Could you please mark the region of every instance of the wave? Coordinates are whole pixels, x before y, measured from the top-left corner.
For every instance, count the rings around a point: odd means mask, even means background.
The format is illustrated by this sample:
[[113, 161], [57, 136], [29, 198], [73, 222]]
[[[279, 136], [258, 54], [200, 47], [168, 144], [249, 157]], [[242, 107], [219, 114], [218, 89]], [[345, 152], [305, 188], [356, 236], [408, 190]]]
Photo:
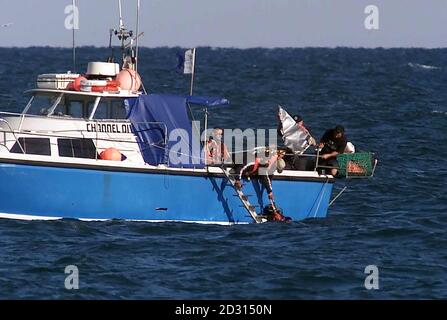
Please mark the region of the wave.
[[409, 62], [408, 65], [410, 67], [416, 69], [420, 69], [431, 70], [442, 69], [439, 67], [428, 65], [421, 64]]
[[437, 114], [442, 114], [447, 115], [447, 111], [439, 110], [432, 110], [432, 112], [430, 113]]

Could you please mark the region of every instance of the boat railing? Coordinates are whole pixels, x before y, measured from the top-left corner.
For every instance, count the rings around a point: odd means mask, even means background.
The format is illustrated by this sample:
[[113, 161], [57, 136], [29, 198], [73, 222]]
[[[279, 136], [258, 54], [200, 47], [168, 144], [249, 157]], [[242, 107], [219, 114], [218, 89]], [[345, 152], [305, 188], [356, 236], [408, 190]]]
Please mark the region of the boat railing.
[[372, 178], [374, 175], [378, 161], [374, 152], [367, 152], [345, 153], [337, 155], [337, 161], [338, 165], [332, 166], [326, 165], [322, 165], [320, 160], [322, 157], [318, 148], [316, 154], [301, 154], [297, 155], [293, 153], [286, 153], [287, 156], [295, 156], [304, 158], [313, 158], [313, 171], [317, 171], [321, 170], [321, 174], [325, 174], [325, 171], [335, 169], [337, 170], [337, 177], [342, 177], [347, 179], [360, 178]]
[[[22, 152], [25, 153], [25, 151], [19, 141], [14, 130], [12, 128], [8, 121], [6, 119], [0, 118], [0, 122], [1, 122], [5, 123], [8, 127], [10, 131], [8, 132], [12, 134], [15, 140], [15, 141], [19, 146]], [[6, 139], [3, 140], [6, 142]], [[7, 146], [5, 145], [4, 145], [5, 147]]]
[[12, 112], [0, 111], [0, 115], [13, 116], [21, 116], [22, 114], [23, 113]]

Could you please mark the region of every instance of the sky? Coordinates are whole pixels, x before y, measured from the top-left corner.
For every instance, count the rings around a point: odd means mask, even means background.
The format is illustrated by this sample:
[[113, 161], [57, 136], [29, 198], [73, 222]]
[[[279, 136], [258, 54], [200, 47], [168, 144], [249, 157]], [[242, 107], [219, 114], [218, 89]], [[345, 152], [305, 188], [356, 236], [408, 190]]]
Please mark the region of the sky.
[[[256, 47], [335, 47], [339, 46], [356, 47], [418, 47], [435, 48], [447, 46], [447, 0], [141, 0], [140, 31], [146, 32], [140, 40], [140, 45], [148, 47], [170, 46], [193, 47], [200, 46], [245, 48]], [[0, 25], [13, 23], [7, 27], [0, 27], [0, 46], [5, 47], [49, 46], [70, 47], [72, 43], [72, 32], [64, 27], [69, 14], [64, 13], [66, 6], [71, 4], [73, 0], [0, 0]], [[76, 32], [77, 45], [107, 46], [109, 28], [118, 28], [118, 0], [76, 0], [79, 8], [79, 28]], [[130, 29], [135, 30], [137, 0], [122, 0], [124, 21]], [[377, 29], [366, 29], [365, 20], [371, 21], [364, 9], [369, 5], [374, 5], [378, 10], [378, 19], [373, 20]]]

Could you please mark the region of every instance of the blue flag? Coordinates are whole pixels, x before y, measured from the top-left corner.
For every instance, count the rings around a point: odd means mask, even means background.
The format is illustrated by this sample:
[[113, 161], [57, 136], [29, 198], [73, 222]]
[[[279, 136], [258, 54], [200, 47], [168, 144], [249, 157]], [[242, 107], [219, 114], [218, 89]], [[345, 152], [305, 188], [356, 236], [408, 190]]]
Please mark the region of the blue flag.
[[184, 70], [184, 64], [185, 58], [184, 60], [184, 55], [178, 52], [177, 55], [177, 61], [176, 72], [179, 74], [183, 74]]

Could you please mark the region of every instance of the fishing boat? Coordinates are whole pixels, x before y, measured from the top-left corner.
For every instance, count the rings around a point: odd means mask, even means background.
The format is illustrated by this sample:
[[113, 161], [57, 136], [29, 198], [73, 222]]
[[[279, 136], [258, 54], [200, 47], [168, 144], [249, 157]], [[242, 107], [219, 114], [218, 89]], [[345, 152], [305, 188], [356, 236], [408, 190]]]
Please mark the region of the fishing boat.
[[[192, 104], [210, 108], [229, 103], [225, 98], [146, 93], [137, 68], [138, 48], [126, 47], [124, 40], [132, 36], [124, 27], [120, 18], [120, 28], [115, 32], [122, 42], [123, 60], [119, 65], [109, 58], [106, 62], [91, 61], [83, 74], [72, 73], [39, 75], [36, 88], [25, 92], [30, 98], [22, 113], [0, 113], [0, 218], [32, 220], [77, 219], [89, 221], [117, 219], [156, 222], [184, 222], [226, 224], [262, 223], [269, 221], [264, 209], [272, 204], [261, 183], [256, 178], [246, 182], [243, 191], [235, 187], [235, 170], [230, 166], [210, 165], [203, 161], [201, 138], [196, 135], [187, 110]], [[274, 172], [272, 179], [275, 192], [275, 201], [293, 221], [326, 217], [335, 180], [333, 176], [314, 170], [304, 171], [285, 170]]]

